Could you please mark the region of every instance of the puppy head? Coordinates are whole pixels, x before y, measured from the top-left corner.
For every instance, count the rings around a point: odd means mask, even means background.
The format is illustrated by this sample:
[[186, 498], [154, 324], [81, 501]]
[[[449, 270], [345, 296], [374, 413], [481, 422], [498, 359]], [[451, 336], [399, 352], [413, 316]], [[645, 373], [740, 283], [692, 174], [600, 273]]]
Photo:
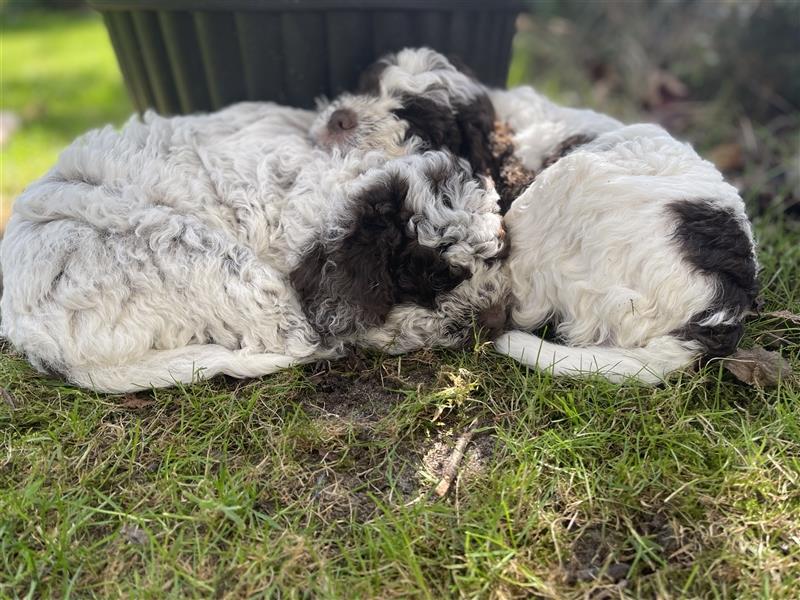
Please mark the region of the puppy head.
[[345, 154], [355, 151], [365, 151], [378, 150], [392, 156], [399, 156], [415, 151], [407, 146], [405, 132], [406, 126], [393, 112], [401, 106], [396, 99], [389, 97], [382, 98], [362, 95], [343, 94], [330, 103], [320, 107], [319, 114], [312, 125], [310, 135], [317, 145], [329, 151]]
[[467, 165], [450, 154], [439, 152], [428, 152], [389, 161], [382, 169], [369, 171], [352, 185], [340, 219], [302, 258], [290, 277], [308, 319], [322, 336], [344, 336], [381, 325], [394, 306], [411, 305], [434, 309], [446, 301], [449, 294], [503, 251], [503, 238], [500, 217], [496, 213], [496, 193], [475, 180]]
[[405, 50], [384, 57], [368, 68], [362, 76], [358, 95], [343, 95], [323, 110], [312, 128], [311, 135], [323, 148], [337, 148], [342, 151], [380, 149], [395, 155], [406, 154], [422, 149], [446, 149], [468, 160], [475, 173], [497, 176], [492, 155], [490, 138], [494, 125], [494, 110], [484, 87], [445, 56], [426, 48]]

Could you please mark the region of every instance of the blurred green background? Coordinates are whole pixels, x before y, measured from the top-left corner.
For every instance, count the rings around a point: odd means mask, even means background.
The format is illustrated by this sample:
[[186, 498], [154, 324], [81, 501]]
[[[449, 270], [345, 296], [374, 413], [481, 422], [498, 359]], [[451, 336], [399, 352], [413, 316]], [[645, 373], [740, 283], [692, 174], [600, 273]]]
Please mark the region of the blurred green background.
[[[800, 177], [800, 59], [800, 3], [793, 1], [755, 1], [751, 2], [662, 0], [635, 2], [587, 2], [575, 0], [548, 0], [532, 3], [530, 12], [520, 15], [509, 84], [530, 83], [563, 103], [592, 107], [629, 121], [644, 120], [660, 122], [678, 136], [694, 143], [701, 153], [711, 158], [744, 192], [753, 212], [775, 209], [797, 215]], [[0, 228], [8, 217], [13, 198], [55, 162], [58, 152], [82, 131], [106, 123], [120, 124], [132, 112], [102, 20], [73, 0], [26, 0], [0, 2], [0, 68]]]
[[0, 192], [2, 199], [0, 206], [0, 225], [7, 220], [12, 200], [29, 183], [46, 172], [54, 163], [60, 150], [80, 133], [104, 123], [121, 123], [133, 110], [127, 97], [112, 49], [101, 19], [96, 15], [86, 10], [26, 10], [16, 3], [7, 7], [1, 16], [2, 40], [0, 79], [4, 125], [3, 142], [0, 151]]

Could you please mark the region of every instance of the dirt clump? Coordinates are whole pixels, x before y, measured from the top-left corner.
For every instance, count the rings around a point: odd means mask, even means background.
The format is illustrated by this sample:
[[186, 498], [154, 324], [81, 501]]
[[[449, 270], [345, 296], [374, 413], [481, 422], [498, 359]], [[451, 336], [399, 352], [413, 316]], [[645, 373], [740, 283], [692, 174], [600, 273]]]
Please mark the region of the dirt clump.
[[312, 415], [338, 417], [358, 422], [374, 423], [385, 417], [406, 397], [406, 393], [433, 386], [438, 379], [438, 369], [423, 358], [400, 358], [383, 361], [377, 365], [370, 365], [362, 354], [354, 354], [341, 361], [320, 364], [308, 378], [314, 387], [306, 390], [300, 399]]

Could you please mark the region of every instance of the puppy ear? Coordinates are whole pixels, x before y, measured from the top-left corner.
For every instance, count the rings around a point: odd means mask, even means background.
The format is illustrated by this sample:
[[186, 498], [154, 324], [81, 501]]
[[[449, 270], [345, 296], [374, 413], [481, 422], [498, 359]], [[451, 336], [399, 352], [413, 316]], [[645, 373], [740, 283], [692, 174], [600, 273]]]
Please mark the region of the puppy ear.
[[466, 63], [459, 55], [453, 54], [448, 54], [447, 58], [451, 65], [458, 71], [466, 75], [477, 82], [478, 81], [478, 77], [474, 70], [466, 64]]
[[400, 98], [401, 108], [394, 111], [398, 118], [408, 123], [408, 128], [405, 135], [406, 139], [415, 136], [423, 140], [432, 149], [447, 148], [458, 155], [462, 143], [461, 132], [451, 107], [435, 102], [423, 96], [406, 94]]
[[[500, 168], [499, 162], [493, 157], [491, 136], [494, 130], [495, 112], [492, 104], [487, 94], [480, 92], [470, 102], [466, 103], [451, 100], [458, 135], [450, 134], [447, 138], [447, 142], [434, 147], [447, 147], [456, 154], [467, 159], [475, 173], [479, 174], [490, 175], [497, 181]], [[448, 54], [447, 59], [452, 68], [462, 73], [475, 82], [477, 90], [480, 85], [477, 75], [458, 55]]]
[[494, 108], [487, 94], [479, 94], [468, 104], [459, 104], [455, 106], [455, 116], [457, 125], [460, 131], [461, 142], [457, 153], [467, 159], [472, 167], [473, 172], [492, 176], [496, 181], [499, 176], [500, 165], [498, 161], [494, 159], [492, 151], [492, 134], [494, 130], [495, 116]]
[[492, 151], [492, 136], [495, 116], [494, 109], [487, 95], [481, 93], [470, 102], [449, 106], [441, 104], [419, 95], [405, 95], [400, 98], [402, 107], [395, 111], [396, 117], [409, 123], [405, 138], [416, 136], [426, 142], [431, 149], [448, 149], [456, 155], [467, 159], [476, 174], [490, 175], [496, 179], [499, 175], [499, 162], [494, 159]]
[[387, 54], [370, 65], [364, 70], [360, 76], [357, 91], [360, 94], [376, 96], [380, 95], [380, 80], [384, 71], [389, 65], [396, 64], [396, 55], [392, 54]]
[[393, 260], [404, 244], [403, 222], [400, 215], [408, 188], [407, 183], [399, 177], [392, 177], [364, 191], [353, 203], [353, 220], [347, 235], [328, 244], [316, 244], [291, 274], [290, 280], [300, 299], [306, 316], [318, 332], [324, 336], [338, 336], [350, 334], [359, 329], [380, 325], [396, 301], [396, 286], [392, 274]]
[[407, 244], [395, 258], [393, 272], [396, 283], [396, 294], [398, 302], [410, 302], [426, 308], [434, 309], [436, 298], [440, 293], [450, 291], [466, 279], [470, 278], [471, 274], [468, 270], [450, 265], [438, 250], [420, 245], [418, 242], [414, 241]]

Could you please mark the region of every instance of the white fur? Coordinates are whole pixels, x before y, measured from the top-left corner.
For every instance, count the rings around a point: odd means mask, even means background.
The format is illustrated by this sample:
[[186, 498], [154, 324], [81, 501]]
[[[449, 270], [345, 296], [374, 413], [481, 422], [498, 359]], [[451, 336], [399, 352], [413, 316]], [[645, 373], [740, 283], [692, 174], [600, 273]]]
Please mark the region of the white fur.
[[[433, 343], [458, 344], [471, 326], [472, 313], [497, 303], [506, 291], [499, 267], [486, 261], [502, 248], [500, 215], [496, 214], [496, 195], [459, 171], [466, 168], [440, 152], [394, 159], [381, 152], [330, 152], [313, 146], [308, 133], [316, 114], [269, 104], [243, 103], [211, 115], [164, 118], [148, 112], [142, 121], [133, 117], [119, 132], [109, 127], [83, 135], [64, 151], [55, 167], [18, 197], [0, 251], [3, 276], [2, 333], [41, 371], [56, 371], [75, 384], [107, 393], [170, 385], [222, 373], [238, 377], [263, 375], [299, 363], [340, 354], [346, 343], [380, 346], [398, 352]], [[399, 305], [388, 314], [385, 327], [355, 328], [353, 334], [332, 339], [323, 335], [307, 318], [288, 276], [316, 243], [334, 244], [345, 236], [359, 195], [396, 177], [408, 183], [407, 207], [414, 215], [408, 234], [424, 246], [445, 248], [447, 264], [468, 268], [474, 277], [442, 296], [435, 308]], [[450, 165], [454, 175], [444, 183], [453, 199], [448, 207], [430, 191], [426, 171]], [[335, 306], [336, 319], [355, 319], [346, 307]], [[459, 306], [458, 315], [442, 307]]]
[[[627, 126], [612, 118], [593, 111], [560, 107], [527, 86], [509, 90], [487, 90], [454, 68], [445, 58], [427, 49], [407, 49], [382, 60], [386, 67], [380, 77], [380, 102], [422, 94], [455, 112], [481, 94], [488, 94], [498, 119], [514, 130], [515, 156], [537, 176], [533, 184], [514, 201], [504, 218], [512, 244], [506, 267], [512, 290], [511, 325], [529, 331], [553, 321], [564, 344], [553, 344], [523, 331], [511, 331], [496, 341], [496, 349], [522, 362], [560, 374], [600, 373], [616, 381], [629, 376], [650, 383], [692, 362], [701, 353], [698, 343], [681, 339], [676, 332], [710, 309], [718, 289], [715, 277], [697, 271], [687, 261], [674, 237], [678, 223], [669, 206], [673, 201], [704, 202], [731, 211], [750, 244], [753, 264], [756, 257], [751, 228], [738, 192], [724, 180], [714, 166], [700, 158], [688, 144], [678, 142], [660, 127], [644, 124]], [[722, 310], [707, 315], [699, 325], [735, 324], [743, 318], [743, 310]], [[594, 139], [559, 159], [563, 144], [575, 135]], [[386, 120], [396, 122], [394, 115], [386, 115]]]
[[657, 384], [676, 369], [689, 363], [696, 354], [696, 349], [678, 340], [673, 336], [663, 336], [651, 339], [642, 347], [613, 347], [595, 346], [575, 347], [549, 342], [524, 331], [514, 330], [502, 334], [493, 342], [497, 351], [513, 358], [519, 362], [559, 376], [584, 376], [596, 374], [616, 383], [622, 382], [629, 378], [650, 384]]
[[489, 96], [496, 112], [497, 119], [509, 125], [514, 133], [515, 153], [527, 168], [537, 172], [542, 166], [542, 160], [553, 153], [562, 141], [576, 135], [594, 136], [621, 128], [622, 123], [606, 115], [587, 109], [578, 109], [560, 106], [554, 103], [527, 85], [509, 90], [489, 90]]
[[[537, 353], [538, 339], [527, 339], [521, 334], [497, 341], [497, 349], [538, 368], [547, 365], [556, 374], [574, 374], [589, 365], [589, 372], [598, 371], [616, 380], [626, 375], [650, 383], [692, 362], [700, 353], [695, 343], [678, 339], [673, 333], [710, 307], [716, 291], [716, 282], [689, 266], [673, 238], [676, 225], [668, 209], [670, 202], [703, 200], [733, 211], [752, 244], [751, 228], [738, 193], [709, 162], [702, 160], [689, 145], [677, 141], [655, 125], [630, 125], [609, 130], [541, 172], [533, 184], [513, 204], [504, 218], [513, 243], [508, 261], [514, 304], [511, 321], [521, 329], [534, 329], [554, 318], [565, 346], [548, 345], [543, 354]], [[744, 315], [721, 312], [702, 322], [706, 326], [741, 319]], [[536, 164], [537, 157], [520, 151], [520, 156], [527, 164]], [[525, 128], [516, 136], [531, 139]], [[599, 119], [595, 131], [608, 125]], [[546, 129], [537, 123], [531, 128]]]

